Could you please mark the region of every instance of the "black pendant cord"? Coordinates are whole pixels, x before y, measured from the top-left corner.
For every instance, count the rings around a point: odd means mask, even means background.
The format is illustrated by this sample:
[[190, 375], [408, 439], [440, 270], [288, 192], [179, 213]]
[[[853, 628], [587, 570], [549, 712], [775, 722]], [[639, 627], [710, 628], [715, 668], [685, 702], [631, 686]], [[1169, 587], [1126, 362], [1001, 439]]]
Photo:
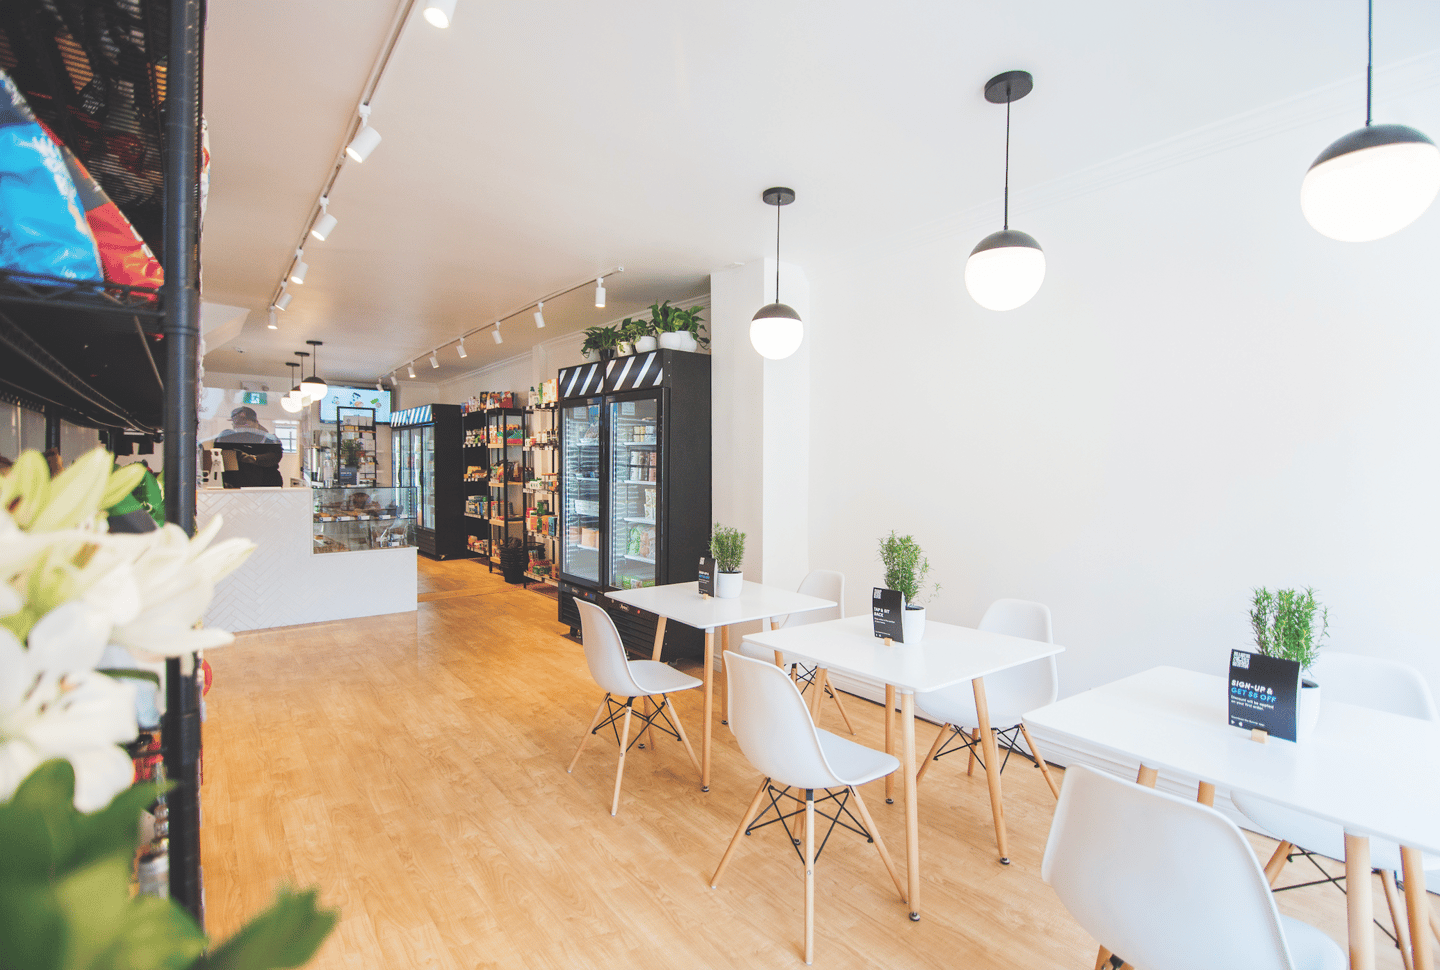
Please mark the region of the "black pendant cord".
[[1366, 101], [1366, 127], [1371, 126], [1371, 117], [1373, 58], [1373, 0], [1367, 0], [1367, 78]]
[[780, 303], [779, 292], [779, 277], [780, 255], [780, 216], [782, 205], [776, 205], [777, 223], [776, 236], [777, 244], [775, 295], [775, 302]]
[[1010, 128], [1011, 101], [1007, 100], [1006, 105], [1007, 116], [1006, 121], [1005, 175], [1004, 188], [1004, 208], [1003, 229], [1008, 232], [1008, 186], [1009, 164]]

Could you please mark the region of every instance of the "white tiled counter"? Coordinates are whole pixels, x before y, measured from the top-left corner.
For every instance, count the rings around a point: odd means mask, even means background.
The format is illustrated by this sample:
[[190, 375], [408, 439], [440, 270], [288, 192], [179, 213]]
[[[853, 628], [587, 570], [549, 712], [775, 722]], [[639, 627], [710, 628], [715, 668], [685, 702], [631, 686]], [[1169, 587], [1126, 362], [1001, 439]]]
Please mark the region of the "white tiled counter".
[[197, 493], [197, 531], [218, 514], [225, 519], [219, 538], [246, 537], [258, 544], [256, 550], [235, 572], [220, 581], [205, 617], [206, 624], [234, 632], [417, 610], [416, 550], [412, 547], [313, 555], [313, 499], [309, 488], [248, 488], [244, 489], [200, 489]]

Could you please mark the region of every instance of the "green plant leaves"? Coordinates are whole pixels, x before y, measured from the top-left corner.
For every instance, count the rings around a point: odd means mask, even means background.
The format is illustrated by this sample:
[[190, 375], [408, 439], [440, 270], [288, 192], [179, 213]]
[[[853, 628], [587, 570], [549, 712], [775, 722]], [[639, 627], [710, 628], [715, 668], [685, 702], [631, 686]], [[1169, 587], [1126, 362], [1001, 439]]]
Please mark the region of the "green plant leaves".
[[1307, 671], [1315, 662], [1328, 630], [1328, 609], [1320, 605], [1311, 586], [1303, 590], [1281, 589], [1272, 593], [1264, 587], [1254, 589], [1250, 618], [1258, 651], [1264, 655], [1297, 661]]
[[272, 906], [255, 918], [235, 936], [200, 959], [194, 966], [199, 970], [277, 970], [302, 966], [311, 958], [338, 921], [338, 912], [316, 909], [317, 892], [313, 889], [297, 893], [281, 888]]
[[739, 571], [744, 558], [746, 534], [737, 529], [716, 523], [713, 528], [709, 545], [711, 556], [715, 559], [719, 570], [725, 572]]
[[882, 538], [879, 543], [879, 557], [885, 568], [884, 587], [897, 590], [904, 594], [907, 605], [918, 605], [922, 597], [927, 599], [941, 588], [936, 584], [931, 584], [927, 590], [925, 580], [931, 567], [921, 548], [911, 535], [900, 537], [893, 530], [888, 538]]

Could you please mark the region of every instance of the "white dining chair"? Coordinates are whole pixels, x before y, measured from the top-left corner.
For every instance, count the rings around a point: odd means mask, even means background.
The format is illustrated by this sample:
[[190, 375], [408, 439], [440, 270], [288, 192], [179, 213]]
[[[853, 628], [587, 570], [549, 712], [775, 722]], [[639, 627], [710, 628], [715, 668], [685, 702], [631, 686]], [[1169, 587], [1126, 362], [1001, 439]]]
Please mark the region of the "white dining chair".
[[[703, 682], [661, 662], [627, 659], [619, 633], [611, 617], [597, 605], [578, 598], [574, 600], [580, 612], [584, 653], [593, 679], [605, 694], [588, 729], [583, 736], [567, 771], [572, 773], [589, 738], [604, 728], [610, 727], [619, 745], [619, 756], [610, 815], [617, 814], [627, 752], [649, 728], [651, 737], [656, 729], [680, 740], [698, 772], [700, 766], [668, 694], [703, 686]], [[635, 708], [636, 698], [658, 698], [653, 710]], [[632, 713], [644, 724], [631, 740], [630, 729]]]
[[805, 872], [805, 964], [813, 962], [814, 938], [814, 904], [817, 816], [830, 822], [820, 837], [821, 850], [837, 825], [872, 840], [903, 901], [907, 900], [905, 889], [857, 787], [887, 776], [900, 767], [898, 759], [817, 728], [797, 687], [783, 669], [772, 662], [725, 651], [724, 659], [731, 714], [730, 726], [745, 757], [764, 776], [709, 884], [715, 888], [743, 836], [778, 821], [787, 836], [786, 842], [799, 853]]
[[[1326, 650], [1311, 669], [1312, 678], [1323, 686], [1324, 702], [1332, 700], [1430, 721], [1440, 721], [1440, 714], [1424, 676], [1417, 669], [1399, 662], [1369, 656]], [[1264, 869], [1273, 887], [1287, 863], [1296, 855], [1317, 855], [1343, 862], [1345, 858], [1344, 832], [1341, 826], [1252, 795], [1236, 793], [1231, 796], [1237, 809], [1266, 833], [1281, 841]], [[1380, 878], [1395, 930], [1393, 935], [1409, 969], [1409, 923], [1394, 874], [1402, 869], [1400, 847], [1392, 841], [1370, 838], [1371, 865]], [[1338, 886], [1343, 876], [1333, 876], [1316, 864], [1323, 878], [1284, 889], [1330, 882]], [[1428, 874], [1440, 871], [1440, 857], [1422, 856], [1422, 867]], [[1431, 931], [1440, 939], [1440, 924], [1430, 910]], [[1389, 739], [1402, 744], [1404, 739]]]
[[[833, 601], [838, 605], [828, 609], [810, 611], [774, 618], [772, 629], [780, 629], [844, 618], [845, 577], [843, 573], [830, 570], [812, 570], [802, 581], [798, 589], [799, 593]], [[776, 664], [792, 671], [802, 693], [806, 693], [812, 686], [818, 671], [815, 666], [796, 662], [777, 651], [772, 651], [752, 645], [742, 640], [739, 652], [756, 659], [767, 660], [773, 659]], [[827, 683], [824, 688], [826, 695], [833, 700], [850, 734], [856, 734], [839, 692]]]
[[1279, 914], [1263, 872], [1240, 828], [1215, 809], [1079, 765], [1068, 767], [1043, 858], [1041, 874], [1083, 929], [1130, 966], [1171, 970], [1212, 970], [1225, 966], [1250, 970], [1344, 970], [1347, 958], [1333, 940], [1312, 926]]
[[[1022, 734], [1034, 764], [1040, 769], [1054, 796], [1059, 798], [1059, 788], [1022, 720], [1024, 714], [1057, 701], [1059, 692], [1057, 660], [1052, 656], [984, 677], [984, 685], [991, 726], [998, 744], [1004, 747], [1003, 760], [996, 770], [1003, 771], [1012, 752], [1019, 751], [1019, 738]], [[915, 693], [918, 710], [944, 723], [917, 773], [917, 785], [932, 762], [949, 753], [968, 750], [967, 776], [972, 774], [977, 759], [986, 771], [980, 747], [979, 721], [972, 684], [967, 682], [936, 691]], [[988, 608], [977, 627], [981, 630], [1049, 643], [1053, 641], [1050, 609], [1043, 603], [1013, 599], [999, 599]]]

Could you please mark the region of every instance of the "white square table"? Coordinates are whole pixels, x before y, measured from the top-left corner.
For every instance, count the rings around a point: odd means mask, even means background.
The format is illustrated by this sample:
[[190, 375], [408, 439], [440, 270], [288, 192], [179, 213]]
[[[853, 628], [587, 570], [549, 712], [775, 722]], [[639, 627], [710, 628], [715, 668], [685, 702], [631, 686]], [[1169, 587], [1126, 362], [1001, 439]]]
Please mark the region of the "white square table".
[[1213, 804], [1215, 786], [1251, 794], [1341, 825], [1346, 833], [1347, 902], [1350, 961], [1355, 970], [1374, 968], [1369, 837], [1381, 837], [1406, 847], [1404, 877], [1416, 970], [1431, 968], [1429, 913], [1419, 852], [1440, 853], [1440, 724], [1326, 700], [1315, 733], [1299, 744], [1272, 738], [1262, 744], [1252, 740], [1250, 732], [1229, 726], [1226, 678], [1169, 667], [1157, 667], [1029, 712], [1023, 719], [1032, 730], [1141, 761], [1139, 783], [1154, 786], [1157, 769], [1199, 777], [1201, 802]]
[[702, 750], [702, 791], [709, 791], [713, 698], [713, 636], [716, 628], [721, 628], [723, 645], [728, 645], [728, 626], [735, 624], [834, 607], [836, 602], [789, 590], [746, 581], [739, 596], [730, 598], [701, 597], [697, 581], [608, 592], [608, 596], [616, 601], [659, 615], [652, 660], [659, 661], [666, 623], [670, 619], [704, 631], [704, 716]]
[[869, 614], [745, 636], [745, 641], [818, 666], [815, 690], [823, 690], [825, 674], [832, 669], [886, 685], [887, 750], [892, 747], [888, 726], [894, 708], [893, 691], [901, 694], [902, 773], [905, 797], [908, 893], [911, 920], [920, 919], [920, 873], [914, 724], [915, 692], [936, 690], [968, 681], [972, 682], [987, 763], [995, 769], [986, 771], [999, 851], [1003, 862], [1007, 860], [997, 747], [988, 722], [988, 710], [983, 683], [984, 676], [1064, 652], [1060, 646], [929, 620], [921, 644], [889, 644], [873, 635], [873, 619]]

